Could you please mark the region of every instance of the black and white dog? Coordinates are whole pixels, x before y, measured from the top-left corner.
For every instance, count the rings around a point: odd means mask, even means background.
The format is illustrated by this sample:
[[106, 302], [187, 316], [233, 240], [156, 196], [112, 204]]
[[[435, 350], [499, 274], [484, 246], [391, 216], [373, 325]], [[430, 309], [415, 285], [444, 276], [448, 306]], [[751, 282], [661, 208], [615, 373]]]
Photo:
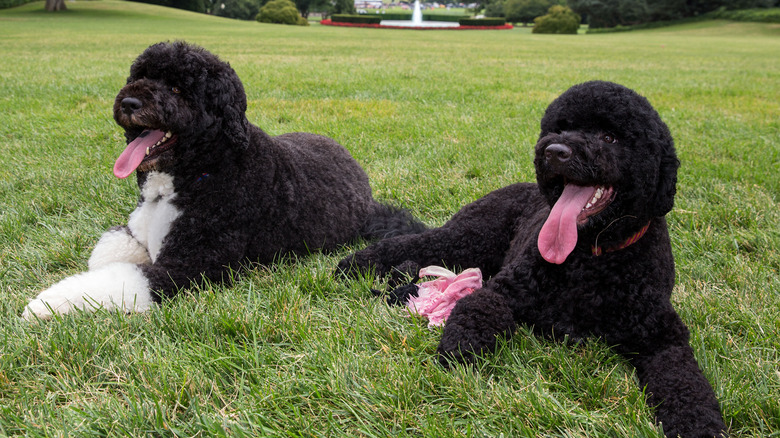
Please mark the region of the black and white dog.
[[271, 137], [246, 119], [246, 97], [241, 81], [230, 66], [202, 48], [182, 42], [156, 44], [148, 48], [133, 62], [127, 84], [121, 89], [114, 103], [114, 119], [125, 131], [128, 144], [115, 163], [114, 174], [122, 179], [136, 172], [141, 197], [126, 226], [112, 228], [101, 237], [88, 260], [88, 271], [65, 279], [42, 292], [28, 304], [22, 316], [48, 318], [54, 313], [67, 313], [77, 308], [88, 310], [98, 308], [144, 311], [163, 298], [175, 295], [178, 289], [205, 278], [221, 281], [229, 268], [239, 268], [244, 261], [270, 263], [280, 254], [307, 254], [316, 249], [328, 250], [360, 237], [372, 239], [422, 231], [425, 227], [406, 211], [375, 202], [366, 174], [345, 148], [329, 138], [307, 133], [294, 133]]

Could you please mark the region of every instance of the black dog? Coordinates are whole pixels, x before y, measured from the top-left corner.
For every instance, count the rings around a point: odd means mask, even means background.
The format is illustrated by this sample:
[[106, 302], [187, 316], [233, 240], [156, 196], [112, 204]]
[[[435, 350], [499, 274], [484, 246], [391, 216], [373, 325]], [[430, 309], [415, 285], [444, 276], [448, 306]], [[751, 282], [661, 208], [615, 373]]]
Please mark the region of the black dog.
[[[473, 361], [474, 355], [494, 349], [497, 335], [510, 336], [518, 324], [530, 324], [539, 334], [576, 341], [589, 336], [600, 337], [628, 359], [636, 368], [640, 383], [648, 391], [648, 402], [656, 408], [657, 417], [668, 437], [712, 437], [724, 433], [725, 426], [713, 390], [699, 369], [688, 341], [689, 332], [669, 302], [674, 283], [674, 264], [665, 217], [673, 206], [678, 162], [670, 132], [647, 100], [629, 89], [616, 84], [596, 81], [573, 86], [549, 106], [541, 122], [541, 133], [534, 153], [538, 184], [517, 184], [502, 188], [464, 207], [440, 228], [381, 241], [341, 261], [338, 269], [349, 275], [372, 269], [380, 275], [389, 275], [396, 285], [425, 265], [479, 267], [489, 279], [483, 287], [459, 301], [448, 318], [438, 350], [442, 363]], [[396, 288], [394, 299], [403, 301], [415, 287]]]
[[115, 163], [114, 174], [123, 179], [135, 171], [142, 196], [127, 225], [111, 229], [102, 236], [89, 259], [89, 271], [60, 281], [30, 302], [22, 316], [49, 317], [52, 312], [67, 313], [73, 309], [99, 307], [141, 311], [202, 277], [219, 281], [230, 267], [237, 268], [245, 261], [268, 263], [281, 254], [305, 254], [318, 249], [330, 249], [359, 237], [371, 239], [424, 230], [424, 226], [405, 211], [377, 203], [372, 197], [367, 175], [344, 148], [331, 139], [307, 133], [295, 133], [272, 137], [246, 120], [246, 94], [234, 69], [203, 49], [183, 42], [153, 44], [134, 61], [126, 85], [121, 89], [114, 103], [114, 119], [125, 130], [128, 146]]

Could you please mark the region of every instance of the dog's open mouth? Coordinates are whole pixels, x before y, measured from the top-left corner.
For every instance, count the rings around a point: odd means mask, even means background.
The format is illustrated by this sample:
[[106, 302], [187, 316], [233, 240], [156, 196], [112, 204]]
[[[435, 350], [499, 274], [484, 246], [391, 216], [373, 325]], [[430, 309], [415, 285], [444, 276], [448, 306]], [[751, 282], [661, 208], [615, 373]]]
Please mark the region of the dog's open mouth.
[[581, 225], [587, 222], [587, 218], [597, 214], [604, 210], [614, 199], [614, 191], [612, 187], [597, 186], [592, 198], [588, 201], [577, 216], [577, 224]]
[[548, 262], [558, 264], [563, 263], [568, 256], [574, 249], [578, 240], [577, 226], [586, 223], [588, 218], [597, 214], [605, 209], [614, 199], [615, 193], [613, 187], [597, 186], [581, 186], [569, 183], [564, 186], [563, 192], [552, 208], [547, 219], [541, 228], [537, 243], [541, 254]]
[[169, 131], [166, 132], [159, 130], [146, 129], [136, 138], [128, 144], [126, 148], [118, 158], [115, 163], [114, 168], [114, 175], [120, 178], [127, 178], [135, 169], [147, 170], [152, 167], [154, 162], [159, 155], [169, 150], [175, 143], [178, 138]]

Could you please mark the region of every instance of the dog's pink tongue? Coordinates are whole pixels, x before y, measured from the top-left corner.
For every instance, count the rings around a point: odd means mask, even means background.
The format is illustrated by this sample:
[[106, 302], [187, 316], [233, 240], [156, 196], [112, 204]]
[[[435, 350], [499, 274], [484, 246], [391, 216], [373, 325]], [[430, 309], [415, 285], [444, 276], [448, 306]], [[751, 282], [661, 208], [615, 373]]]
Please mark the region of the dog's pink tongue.
[[113, 171], [115, 176], [119, 178], [127, 178], [140, 164], [146, 155], [146, 149], [151, 147], [164, 137], [165, 133], [159, 130], [144, 130], [138, 137], [128, 144], [126, 148], [118, 158], [115, 163]]
[[550, 263], [559, 264], [563, 263], [576, 246], [577, 240], [577, 217], [587, 203], [593, 197], [596, 187], [585, 187], [568, 184], [564, 188], [563, 193], [553, 207], [546, 221], [542, 227], [538, 239], [538, 247], [542, 257]]

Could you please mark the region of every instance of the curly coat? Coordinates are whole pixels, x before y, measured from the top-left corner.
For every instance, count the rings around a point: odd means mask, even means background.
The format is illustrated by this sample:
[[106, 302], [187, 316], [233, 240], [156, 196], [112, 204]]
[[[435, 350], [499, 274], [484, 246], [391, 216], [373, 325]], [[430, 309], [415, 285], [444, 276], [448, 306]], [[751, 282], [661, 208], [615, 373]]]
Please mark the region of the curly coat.
[[235, 70], [205, 49], [182, 42], [150, 45], [132, 64], [127, 84], [118, 92], [113, 108], [115, 121], [124, 129], [128, 145], [113, 167], [116, 177], [124, 178], [135, 172], [141, 194], [136, 210], [131, 214], [127, 225], [113, 228], [102, 236], [89, 259], [89, 271], [64, 280], [43, 292], [27, 306], [24, 316], [50, 317], [53, 312], [66, 313], [75, 308], [103, 307], [142, 311], [165, 297], [173, 297], [180, 289], [205, 278], [217, 281], [229, 279], [228, 270], [240, 268], [244, 262], [272, 263], [279, 255], [292, 254], [305, 255], [316, 250], [328, 250], [358, 238], [374, 239], [421, 231], [426, 228], [406, 211], [379, 203], [373, 199], [367, 175], [346, 149], [328, 137], [305, 133], [293, 133], [272, 137], [246, 120], [247, 98]]
[[[511, 336], [518, 324], [530, 325], [540, 335], [575, 341], [588, 337], [601, 338], [635, 366], [639, 380], [668, 437], [711, 437], [725, 433], [725, 426], [712, 388], [700, 371], [689, 343], [689, 332], [670, 303], [675, 278], [674, 263], [665, 216], [673, 207], [678, 163], [670, 131], [647, 100], [630, 89], [614, 83], [595, 81], [575, 85], [550, 104], [541, 122], [541, 131], [535, 152], [537, 184], [521, 183], [499, 189], [462, 208], [443, 226], [417, 235], [401, 236], [378, 242], [340, 261], [339, 270], [347, 275], [369, 270], [390, 277], [391, 284], [402, 284], [408, 276], [415, 276], [420, 267], [439, 264], [464, 268], [478, 266], [489, 279], [482, 288], [459, 301], [447, 320], [438, 349], [442, 364], [473, 361], [476, 354], [494, 350], [497, 336]], [[548, 246], [545, 228], [560, 209], [575, 190], [585, 190], [590, 201], [584, 206], [576, 205], [576, 244], [570, 238], [558, 236]], [[414, 285], [394, 289], [389, 302], [402, 301], [417, 290]], [[561, 249], [567, 241], [571, 248]]]

